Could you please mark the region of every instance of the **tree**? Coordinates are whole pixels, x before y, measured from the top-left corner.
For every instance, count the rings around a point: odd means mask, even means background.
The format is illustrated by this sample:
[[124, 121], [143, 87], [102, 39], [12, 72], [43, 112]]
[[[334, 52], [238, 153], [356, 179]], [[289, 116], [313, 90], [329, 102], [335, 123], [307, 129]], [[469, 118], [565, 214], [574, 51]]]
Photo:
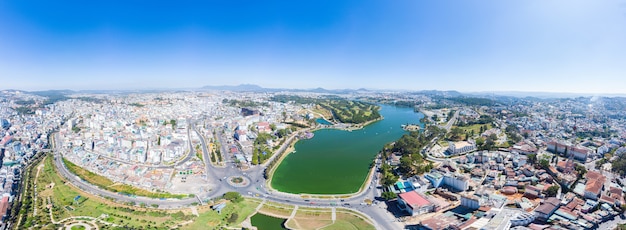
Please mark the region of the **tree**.
[[528, 159], [531, 164], [535, 164], [537, 160], [537, 155], [533, 153], [532, 153], [528, 155]]
[[381, 195], [382, 198], [386, 200], [391, 200], [397, 198], [397, 194], [396, 194], [392, 192], [388, 191], [389, 192], [383, 192]]
[[288, 130], [286, 129], [281, 129], [277, 131], [278, 138], [279, 137], [281, 138], [287, 136], [288, 132]]
[[243, 198], [240, 193], [236, 192], [226, 192], [223, 196], [223, 198], [231, 201], [232, 202], [237, 203], [243, 200]]
[[549, 167], [549, 161], [546, 159], [541, 159], [540, 162], [540, 166], [545, 169], [548, 169]]
[[411, 155], [403, 155], [400, 159], [400, 164], [399, 168], [402, 173], [408, 177], [412, 176], [414, 175], [413, 170], [413, 161], [410, 156]]
[[255, 149], [253, 152], [252, 158], [252, 162], [250, 162], [254, 165], [255, 165], [259, 164], [258, 157], [259, 157], [258, 153], [258, 149]]
[[228, 219], [228, 223], [232, 223], [231, 224], [236, 222], [238, 218], [238, 214], [236, 213], [232, 213]]
[[395, 183], [398, 179], [398, 177], [391, 172], [391, 166], [390, 166], [387, 164], [382, 164], [381, 168], [380, 168], [382, 176], [381, 179], [381, 183], [385, 186], [389, 186]]
[[582, 165], [580, 164], [576, 164], [575, 169], [576, 170], [578, 175], [577, 175], [579, 179], [582, 179], [583, 177], [587, 172], [586, 168]]
[[485, 141], [485, 139], [481, 137], [477, 138], [476, 138], [475, 142], [478, 147], [482, 147], [484, 145]]
[[463, 129], [456, 127], [455, 127], [451, 129], [450, 134], [450, 139], [453, 140], [458, 141], [463, 139], [464, 133]]
[[557, 195], [559, 188], [559, 186], [555, 185], [551, 186], [546, 190], [546, 196], [549, 197], [555, 197]]
[[172, 124], [172, 129], [176, 129], [176, 127], [177, 121], [173, 119], [171, 119], [170, 122], [171, 126]]

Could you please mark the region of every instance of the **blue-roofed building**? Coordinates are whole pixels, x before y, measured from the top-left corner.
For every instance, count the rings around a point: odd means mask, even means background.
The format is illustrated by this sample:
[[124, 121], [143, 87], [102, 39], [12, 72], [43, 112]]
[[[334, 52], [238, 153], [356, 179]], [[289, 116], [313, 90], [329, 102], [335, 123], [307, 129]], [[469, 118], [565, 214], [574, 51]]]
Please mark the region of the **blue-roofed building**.
[[401, 181], [397, 181], [395, 185], [397, 189], [401, 190], [405, 188], [404, 183]]
[[0, 125], [2, 128], [3, 129], [8, 129], [10, 126], [10, 122], [6, 119], [1, 119], [0, 121]]
[[407, 181], [399, 181], [394, 184], [395, 189], [401, 192], [401, 193], [408, 192], [415, 190], [415, 188], [411, 182]]

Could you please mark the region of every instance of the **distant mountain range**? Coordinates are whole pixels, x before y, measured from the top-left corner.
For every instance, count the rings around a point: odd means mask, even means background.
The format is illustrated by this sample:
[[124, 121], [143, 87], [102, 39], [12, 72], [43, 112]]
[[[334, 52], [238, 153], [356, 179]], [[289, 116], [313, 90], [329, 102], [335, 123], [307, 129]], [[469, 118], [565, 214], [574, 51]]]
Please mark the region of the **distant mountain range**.
[[230, 86], [226, 85], [220, 86], [205, 86], [200, 89], [205, 90], [217, 90], [241, 92], [305, 92], [333, 94], [345, 94], [363, 92], [387, 92], [392, 91], [412, 93], [419, 94], [423, 94], [431, 96], [435, 96], [454, 97], [463, 96], [463, 94], [457, 91], [449, 91], [427, 90], [418, 91], [398, 90], [387, 90], [367, 89], [363, 88], [355, 89], [325, 89], [320, 87], [316, 88], [306, 89], [275, 88], [265, 88], [257, 85], [251, 84], [240, 84], [242, 85]]
[[605, 97], [625, 97], [626, 94], [603, 94], [581, 93], [554, 92], [532, 92], [510, 91], [495, 91], [491, 92], [472, 92], [464, 93], [464, 95], [469, 96], [505, 96], [521, 98], [528, 97], [541, 98], [545, 99], [550, 98], [565, 98], [588, 97], [598, 96]]
[[265, 88], [257, 85], [251, 84], [239, 84], [241, 85], [231, 86], [226, 85], [220, 86], [205, 86], [200, 89], [205, 90], [216, 90], [223, 91], [246, 92], [305, 92], [320, 93], [339, 94], [343, 94], [359, 92], [372, 91], [367, 89], [362, 88], [354, 90], [355, 89], [337, 89], [333, 90], [325, 89], [320, 87], [311, 89], [300, 89], [278, 88]]
[[600, 96], [605, 97], [626, 97], [626, 94], [599, 94], [577, 93], [536, 92], [506, 91], [465, 92], [463, 93], [457, 91], [451, 90], [444, 91], [440, 90], [422, 90], [418, 91], [404, 90], [391, 90], [369, 89], [362, 88], [356, 89], [325, 89], [320, 87], [316, 88], [304, 89], [274, 88], [266, 88], [253, 84], [241, 84], [237, 85], [205, 86], [198, 88], [176, 89], [156, 89], [134, 90], [49, 90], [41, 91], [5, 90], [1, 90], [5, 92], [9, 91], [29, 93], [41, 96], [69, 95], [74, 94], [117, 94], [140, 93], [151, 93], [181, 91], [223, 91], [246, 92], [307, 92], [325, 94], [344, 94], [374, 92], [399, 92], [415, 94], [421, 94], [430, 96], [451, 97], [487, 97], [500, 96], [520, 98], [529, 97], [542, 99], [553, 98], [563, 98], [586, 97]]

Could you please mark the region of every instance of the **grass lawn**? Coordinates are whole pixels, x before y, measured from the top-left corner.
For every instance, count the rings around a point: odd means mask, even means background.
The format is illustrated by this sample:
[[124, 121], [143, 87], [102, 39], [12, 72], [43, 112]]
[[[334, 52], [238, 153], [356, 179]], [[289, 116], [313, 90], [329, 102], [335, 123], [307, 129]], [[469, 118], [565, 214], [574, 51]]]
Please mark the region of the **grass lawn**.
[[359, 217], [353, 214], [350, 214], [341, 212], [337, 212], [336, 215], [337, 221], [336, 219], [335, 223], [322, 229], [327, 230], [338, 229], [336, 230], [351, 229], [359, 230], [368, 229], [375, 229], [375, 227], [370, 224], [366, 221]]
[[332, 114], [329, 110], [319, 107], [321, 106], [316, 105], [312, 110], [314, 112], [323, 115], [326, 119], [330, 119], [332, 118]]
[[63, 158], [64, 165], [65, 164], [69, 171], [86, 181], [101, 188], [111, 191], [124, 193], [153, 198], [177, 198], [181, 199], [189, 196], [184, 194], [179, 194], [161, 193], [148, 191], [143, 189], [124, 184], [117, 184], [109, 179], [105, 177], [89, 171]]
[[[354, 229], [375, 229], [361, 214], [355, 213], [349, 210], [338, 208], [336, 211], [336, 220], [334, 224], [332, 221], [332, 210], [329, 208], [308, 208], [304, 207], [298, 209], [294, 218], [290, 219], [285, 223], [286, 227], [293, 229]], [[269, 213], [278, 216], [289, 217], [293, 206], [284, 205], [279, 203], [279, 207], [273, 206], [274, 203], [265, 203], [259, 212], [264, 213]]]
[[[197, 206], [201, 216], [197, 217], [191, 215], [189, 210], [175, 210], [169, 211], [143, 208], [119, 204], [109, 200], [86, 193], [77, 189], [70, 184], [66, 184], [64, 180], [55, 170], [52, 157], [48, 156], [42, 161], [44, 165], [37, 179], [37, 190], [36, 205], [39, 214], [32, 218], [32, 209], [28, 214], [30, 219], [41, 220], [40, 229], [52, 229], [49, 219], [48, 211], [45, 207], [49, 198], [53, 206], [52, 211], [54, 219], [58, 221], [67, 217], [76, 216], [87, 216], [97, 218], [105, 215], [104, 221], [141, 229], [167, 229], [176, 228], [179, 224], [193, 219], [191, 224], [180, 226], [180, 229], [216, 229], [223, 226], [232, 227], [240, 226], [241, 222], [255, 213], [256, 208], [260, 203], [260, 199], [248, 198], [238, 203], [227, 203], [221, 214], [211, 210], [209, 206]], [[286, 224], [289, 226], [300, 229], [315, 229], [326, 226], [324, 229], [375, 229], [364, 218], [347, 210], [337, 209], [337, 221], [332, 224], [331, 215], [331, 209], [317, 208], [303, 208], [298, 210], [294, 218]], [[270, 202], [266, 202], [260, 210], [276, 215], [289, 217], [294, 208], [292, 205]], [[28, 177], [34, 179], [37, 170], [35, 166], [29, 172]], [[232, 223], [228, 223], [228, 219], [233, 213], [237, 213], [237, 219]], [[82, 197], [75, 202], [74, 198], [80, 195]]]
[[[471, 133], [472, 129], [473, 130], [475, 135], [480, 135], [480, 128], [485, 125], [481, 124], [473, 124], [475, 125], [465, 126], [454, 126], [452, 127], [457, 127], [463, 130], [463, 132], [467, 133]], [[487, 126], [487, 130], [493, 128], [493, 125], [491, 124], [484, 124]]]
[[255, 212], [255, 210], [259, 203], [253, 200], [246, 199], [239, 203], [228, 203], [226, 207], [223, 209], [221, 214], [219, 214], [215, 211], [208, 209], [200, 214], [194, 222], [188, 225], [183, 226], [181, 229], [187, 229], [191, 230], [196, 229], [215, 229], [221, 226], [227, 225], [227, 220], [229, 216], [233, 213], [237, 213], [238, 217], [237, 221], [229, 226], [234, 226], [238, 225]]
[[314, 219], [332, 219], [332, 211], [331, 209], [327, 209], [320, 211], [306, 210], [302, 210], [298, 209], [296, 213], [295, 218]]
[[297, 218], [293, 218], [286, 222], [285, 226], [291, 229], [309, 230], [319, 229], [319, 228], [333, 224], [331, 219], [315, 219]]
[[98, 186], [103, 188], [114, 184], [114, 182], [107, 178], [94, 173], [87, 170], [69, 161], [64, 158], [63, 161], [69, 171], [78, 176], [84, 180], [90, 183]]
[[333, 224], [326, 227], [322, 228], [322, 230], [359, 230], [358, 228], [349, 222], [342, 220], [338, 220], [333, 223]]
[[332, 224], [332, 210], [328, 209], [322, 212], [309, 210], [310, 211], [304, 210], [299, 209], [293, 219], [290, 219], [286, 224], [287, 227], [294, 229], [317, 229]]
[[282, 217], [286, 218], [290, 216], [294, 208], [292, 207], [281, 205], [276, 205], [265, 203], [261, 209], [258, 211], [260, 212], [268, 215]]
[[[38, 189], [42, 190], [38, 194], [41, 200], [45, 200], [49, 198], [53, 204], [53, 216], [56, 221], [72, 216], [88, 216], [96, 218], [104, 214], [108, 215], [105, 221], [122, 225], [127, 225], [144, 229], [155, 227], [159, 229], [168, 229], [173, 226], [188, 219], [194, 218], [190, 215], [186, 215], [179, 211], [170, 211], [154, 210], [136, 207], [122, 205], [81, 191], [68, 184], [59, 176], [53, 166], [52, 157], [47, 157], [44, 160], [45, 165], [38, 179]], [[45, 214], [48, 219], [48, 209], [41, 209], [40, 212]], [[80, 195], [82, 197], [74, 203], [74, 198]], [[50, 183], [54, 183], [53, 189], [49, 188]], [[71, 207], [68, 210], [67, 206]]]

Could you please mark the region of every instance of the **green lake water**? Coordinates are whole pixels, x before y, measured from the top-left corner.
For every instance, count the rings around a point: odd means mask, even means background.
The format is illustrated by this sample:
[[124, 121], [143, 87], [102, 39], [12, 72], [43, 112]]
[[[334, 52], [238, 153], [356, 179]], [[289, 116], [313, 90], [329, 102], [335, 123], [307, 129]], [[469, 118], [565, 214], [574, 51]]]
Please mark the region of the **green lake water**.
[[369, 125], [360, 130], [348, 131], [332, 129], [324, 129], [316, 131], [314, 138], [307, 140], [301, 140], [296, 143], [294, 152], [289, 154], [277, 168], [272, 178], [272, 187], [280, 191], [297, 194], [301, 193], [312, 194], [344, 194], [357, 192], [366, 179], [369, 170], [369, 166], [378, 152], [385, 144], [396, 140], [406, 133], [401, 127], [402, 124], [417, 124], [423, 115], [419, 113], [415, 113], [412, 108], [404, 108], [382, 105], [380, 112], [384, 119]]
[[250, 218], [251, 220], [251, 224], [256, 227], [257, 227], [258, 230], [277, 230], [288, 229], [283, 226], [283, 225], [286, 220], [278, 218], [257, 213]]

